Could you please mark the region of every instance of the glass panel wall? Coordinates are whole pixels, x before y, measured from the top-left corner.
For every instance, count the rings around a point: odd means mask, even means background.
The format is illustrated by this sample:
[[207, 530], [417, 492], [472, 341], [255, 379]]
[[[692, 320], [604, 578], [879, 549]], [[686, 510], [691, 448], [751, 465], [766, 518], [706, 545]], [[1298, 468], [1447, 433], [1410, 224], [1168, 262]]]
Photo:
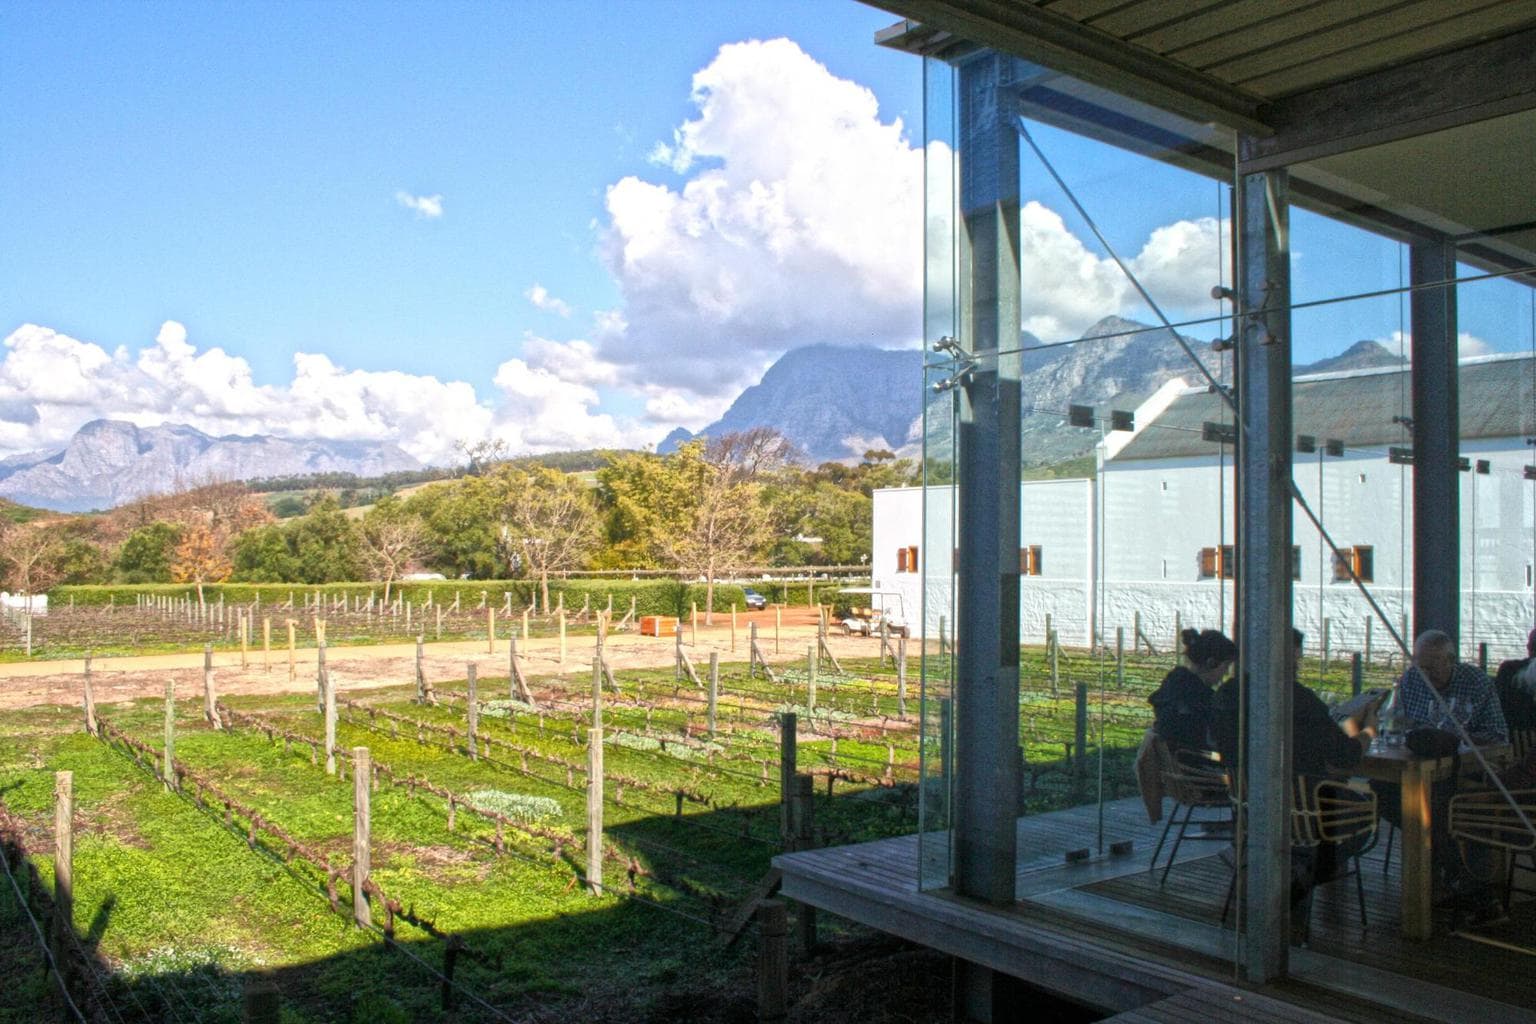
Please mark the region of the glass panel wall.
[[[1017, 547], [1019, 656], [1020, 791], [995, 797], [1019, 807], [1019, 899], [1069, 912], [1090, 902], [1046, 868], [1085, 859], [1099, 865], [1093, 898], [1120, 899], [1177, 919], [1179, 939], [1213, 956], [1232, 956], [1245, 896], [1238, 888], [1230, 915], [1220, 892], [1236, 873], [1216, 855], [1233, 847], [1223, 798], [1187, 817], [1188, 805], [1141, 800], [1132, 763], [1183, 649], [1184, 630], [1236, 632], [1238, 432], [1232, 403], [1234, 138], [1022, 62], [994, 99], [1018, 131], [1022, 381], [1020, 530]], [[1461, 362], [1457, 534], [1461, 657], [1491, 663], [1516, 653], [1536, 613], [1536, 219], [1530, 192], [1417, 165], [1477, 144], [1486, 152], [1536, 144], [1536, 117], [1522, 117], [1291, 167], [1290, 272], [1294, 508], [1289, 570], [1294, 625], [1307, 636], [1297, 679], [1335, 707], [1365, 690], [1389, 688], [1404, 671], [1414, 615], [1415, 386], [1410, 339], [1436, 292], [1448, 298]], [[948, 655], [967, 623], [955, 621], [955, 552], [965, 536], [952, 483], [957, 459], [954, 389], [962, 363], [954, 351], [929, 356], [923, 584], [925, 633], [924, 888], [948, 886], [954, 749], [950, 720], [957, 684]], [[966, 157], [950, 66], [929, 60], [927, 343], [952, 337], [963, 357], [969, 283], [960, 274], [956, 193]], [[1373, 926], [1411, 933], [1410, 893], [1371, 910]], [[1426, 239], [1451, 254], [1439, 279], [1423, 272]], [[1352, 957], [1338, 929], [1313, 939], [1313, 948]], [[1343, 888], [1321, 897], [1339, 920]], [[1387, 889], [1408, 885], [1393, 867]], [[1049, 828], [1026, 824], [1051, 814]]]

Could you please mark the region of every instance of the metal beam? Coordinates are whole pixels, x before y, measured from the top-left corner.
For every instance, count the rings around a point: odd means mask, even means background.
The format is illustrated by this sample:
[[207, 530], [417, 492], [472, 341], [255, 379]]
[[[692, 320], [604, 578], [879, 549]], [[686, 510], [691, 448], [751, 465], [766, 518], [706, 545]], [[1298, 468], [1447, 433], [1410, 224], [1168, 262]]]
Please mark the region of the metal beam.
[[1438, 131], [1536, 107], [1536, 27], [1289, 96], [1264, 107], [1263, 116], [1275, 131], [1268, 137], [1247, 139], [1240, 154], [1239, 173], [1252, 173]]
[[1410, 298], [1413, 443], [1414, 634], [1437, 628], [1455, 637], [1459, 635], [1460, 585], [1459, 477], [1458, 466], [1459, 435], [1456, 286], [1422, 287], [1455, 279], [1456, 248], [1449, 239], [1419, 241], [1410, 246], [1410, 282], [1416, 289]]
[[1242, 425], [1238, 445], [1238, 554], [1237, 609], [1246, 757], [1247, 837], [1242, 967], [1246, 979], [1259, 984], [1286, 974], [1289, 928], [1292, 675], [1291, 608], [1292, 508], [1290, 291], [1287, 174], [1281, 170], [1237, 178], [1238, 306], [1244, 318], [1236, 350], [1238, 410]]
[[[924, 31], [935, 29], [1048, 66], [1200, 122], [1213, 121], [1256, 134], [1268, 134], [1271, 129], [1261, 116], [1261, 100], [1250, 93], [1040, 7], [1015, 0], [875, 0], [878, 6], [923, 25]], [[900, 45], [900, 34], [883, 38], [886, 45]]]
[[959, 65], [960, 262], [960, 344], [979, 360], [961, 387], [957, 453], [958, 559], [956, 674], [955, 870], [954, 883], [959, 894], [1006, 906], [1014, 901], [1017, 809], [1007, 795], [1017, 793], [1019, 596], [1017, 548], [1019, 535], [1020, 354], [1019, 143], [1006, 97], [1017, 69], [1013, 58], [986, 52]]

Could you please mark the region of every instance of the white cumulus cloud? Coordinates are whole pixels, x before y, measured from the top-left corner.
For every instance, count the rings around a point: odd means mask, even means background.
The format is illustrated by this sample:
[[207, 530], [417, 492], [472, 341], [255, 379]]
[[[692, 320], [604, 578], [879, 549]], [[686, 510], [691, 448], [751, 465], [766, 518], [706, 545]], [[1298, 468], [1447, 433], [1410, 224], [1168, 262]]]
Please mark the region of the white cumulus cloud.
[[415, 195], [403, 190], [395, 192], [395, 200], [402, 206], [415, 212], [419, 218], [434, 219], [441, 217], [444, 211], [444, 198], [441, 194], [425, 195]]
[[523, 294], [535, 308], [548, 312], [552, 312], [563, 317], [570, 317], [572, 310], [570, 305], [564, 301], [550, 294], [546, 288], [540, 284], [534, 283]]
[[[1459, 332], [1458, 337], [1458, 358], [1466, 358], [1493, 353], [1497, 350], [1491, 343], [1469, 332]], [[1374, 339], [1386, 348], [1392, 353], [1406, 360], [1412, 359], [1411, 342], [1411, 335], [1400, 330], [1393, 330], [1383, 337]]]

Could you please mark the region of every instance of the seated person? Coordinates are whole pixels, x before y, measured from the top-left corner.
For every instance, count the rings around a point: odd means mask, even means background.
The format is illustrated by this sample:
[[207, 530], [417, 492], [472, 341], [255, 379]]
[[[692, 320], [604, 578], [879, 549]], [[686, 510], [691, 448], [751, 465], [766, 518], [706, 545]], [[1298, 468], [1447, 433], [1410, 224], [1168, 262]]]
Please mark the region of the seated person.
[[1237, 657], [1237, 646], [1220, 631], [1209, 629], [1202, 632], [1186, 628], [1181, 634], [1184, 651], [1183, 662], [1166, 675], [1159, 687], [1149, 698], [1155, 714], [1154, 731], [1173, 752], [1183, 748], [1212, 749], [1210, 732], [1212, 688], [1226, 676]]
[[1526, 647], [1528, 656], [1524, 658], [1505, 660], [1499, 667], [1493, 684], [1509, 730], [1527, 730], [1536, 729], [1536, 628], [1528, 636]]
[[[1292, 676], [1292, 772], [1312, 782], [1322, 778], [1347, 776], [1360, 762], [1376, 733], [1377, 702], [1362, 707], [1355, 716], [1336, 723], [1325, 704], [1313, 691], [1300, 683], [1297, 673], [1305, 635], [1293, 629], [1295, 652]], [[1363, 835], [1346, 850], [1337, 844], [1324, 843], [1314, 847], [1292, 849], [1292, 907], [1301, 904], [1316, 883], [1332, 880], [1368, 837]], [[1239, 744], [1238, 729], [1241, 699], [1237, 679], [1230, 679], [1217, 690], [1213, 702], [1213, 733], [1224, 762], [1238, 767]]]
[[1398, 681], [1400, 712], [1407, 717], [1411, 726], [1428, 726], [1459, 733], [1458, 724], [1477, 745], [1508, 742], [1507, 726], [1492, 683], [1484, 673], [1474, 666], [1458, 661], [1455, 640], [1440, 630], [1427, 630], [1416, 639], [1412, 664]]

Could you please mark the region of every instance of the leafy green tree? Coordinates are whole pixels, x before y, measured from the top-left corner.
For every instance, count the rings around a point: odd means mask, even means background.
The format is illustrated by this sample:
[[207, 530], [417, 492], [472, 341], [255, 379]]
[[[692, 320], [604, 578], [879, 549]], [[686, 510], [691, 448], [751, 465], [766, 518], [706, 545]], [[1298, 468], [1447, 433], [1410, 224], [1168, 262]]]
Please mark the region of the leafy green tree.
[[131, 531], [120, 547], [113, 565], [113, 575], [119, 582], [131, 584], [170, 582], [172, 558], [181, 533], [180, 527], [170, 522], [157, 521]]
[[494, 494], [498, 550], [503, 561], [528, 577], [539, 581], [543, 606], [549, 610], [549, 574], [584, 566], [598, 538], [598, 520], [591, 490], [576, 477], [552, 468], [535, 465], [524, 467], [500, 465], [481, 478]]
[[493, 494], [480, 477], [469, 477], [424, 488], [408, 498], [405, 503], [406, 511], [422, 520], [424, 531], [423, 563], [451, 577], [491, 578], [498, 574]]
[[232, 579], [241, 582], [264, 583], [284, 583], [299, 582], [301, 578], [299, 563], [290, 546], [287, 534], [283, 528], [274, 524], [270, 524], [245, 531], [236, 538], [231, 546]]
[[55, 561], [58, 572], [57, 584], [70, 585], [103, 583], [109, 581], [111, 570], [110, 563], [99, 545], [84, 537], [72, 536], [61, 540], [56, 548]]
[[310, 512], [287, 527], [291, 549], [298, 563], [301, 582], [322, 583], [355, 580], [361, 575], [360, 541], [357, 527], [340, 509], [335, 497], [327, 495], [317, 502]]

